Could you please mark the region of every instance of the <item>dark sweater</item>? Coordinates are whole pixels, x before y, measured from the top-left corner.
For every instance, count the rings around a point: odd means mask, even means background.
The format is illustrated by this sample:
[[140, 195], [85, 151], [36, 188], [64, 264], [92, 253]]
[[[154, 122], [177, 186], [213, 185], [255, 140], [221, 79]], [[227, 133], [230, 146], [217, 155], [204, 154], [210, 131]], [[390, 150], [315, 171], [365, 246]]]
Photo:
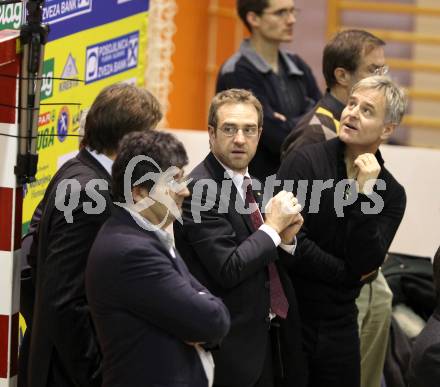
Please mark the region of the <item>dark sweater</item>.
[[[345, 144], [337, 138], [328, 141], [312, 145], [290, 152], [282, 163], [278, 175], [281, 180], [294, 180], [293, 191], [303, 203], [301, 191], [296, 189], [298, 180], [308, 180], [307, 193], [303, 211], [304, 225], [298, 236], [298, 245], [295, 256], [295, 264], [290, 273], [297, 293], [301, 314], [309, 316], [330, 317], [339, 317], [356, 310], [355, 301], [361, 287], [360, 277], [378, 268], [382, 263], [403, 216], [406, 203], [405, 191], [385, 167], [379, 151], [375, 154], [382, 168], [378, 178], [386, 183], [386, 190], [374, 189], [375, 193], [369, 196], [352, 191], [347, 200], [356, 200], [351, 204], [342, 208], [335, 205], [334, 194], [341, 198], [344, 191], [348, 194], [345, 184], [337, 186], [338, 182], [347, 178], [344, 157]], [[333, 187], [323, 190], [318, 211], [310, 211], [312, 181], [317, 180], [325, 181], [333, 178]], [[383, 210], [376, 214], [366, 214], [364, 210], [366, 205], [376, 208], [381, 198], [384, 204]]]
[[[274, 73], [271, 68], [251, 47], [247, 39], [242, 44], [239, 51], [224, 63], [219, 73], [217, 81], [216, 92], [232, 88], [239, 88], [249, 90], [256, 96], [263, 106], [264, 115], [263, 130], [255, 156], [249, 166], [250, 174], [264, 181], [267, 176], [275, 174], [280, 164], [280, 149], [286, 137], [295, 126], [299, 118], [313, 108], [322, 95], [310, 68], [299, 56], [288, 53], [280, 50], [279, 56], [280, 70], [278, 74]], [[288, 119], [284, 121], [274, 117], [274, 112], [282, 114]]]

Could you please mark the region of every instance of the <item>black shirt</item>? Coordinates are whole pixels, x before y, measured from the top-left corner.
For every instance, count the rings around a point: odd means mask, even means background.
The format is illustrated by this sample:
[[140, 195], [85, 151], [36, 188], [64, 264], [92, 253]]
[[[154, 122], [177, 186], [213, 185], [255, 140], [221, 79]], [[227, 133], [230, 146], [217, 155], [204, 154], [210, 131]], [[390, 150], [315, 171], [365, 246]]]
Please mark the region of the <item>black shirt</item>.
[[[385, 167], [379, 151], [375, 154], [382, 168], [377, 180], [383, 180], [387, 186], [385, 190], [374, 189], [374, 193], [368, 196], [354, 191], [347, 191], [344, 181], [338, 185], [341, 180], [347, 179], [344, 157], [345, 144], [336, 138], [331, 140], [315, 144], [290, 152], [283, 161], [278, 174], [280, 180], [294, 180], [293, 192], [304, 205], [303, 213], [304, 224], [297, 237], [298, 245], [294, 258], [295, 264], [290, 273], [297, 293], [301, 314], [324, 317], [331, 316], [339, 317], [348, 312], [355, 311], [355, 301], [361, 287], [360, 277], [377, 269], [382, 263], [404, 214], [406, 199], [404, 188], [399, 184]], [[323, 190], [320, 198], [318, 210], [316, 206], [316, 197], [311, 196], [312, 186], [315, 193], [322, 182], [332, 187]], [[380, 209], [380, 201], [384, 208], [377, 214], [365, 213], [366, 206]], [[299, 187], [298, 180], [305, 180], [308, 184], [307, 191]], [[340, 208], [342, 198], [353, 203]]]

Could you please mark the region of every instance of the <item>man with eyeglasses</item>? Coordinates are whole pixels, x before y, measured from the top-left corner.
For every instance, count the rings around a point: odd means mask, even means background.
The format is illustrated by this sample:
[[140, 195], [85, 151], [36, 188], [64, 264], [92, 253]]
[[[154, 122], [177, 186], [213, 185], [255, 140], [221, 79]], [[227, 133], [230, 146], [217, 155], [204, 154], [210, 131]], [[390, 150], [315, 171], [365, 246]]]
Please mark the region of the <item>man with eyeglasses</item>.
[[261, 206], [263, 196], [260, 189], [249, 175], [248, 165], [255, 153], [262, 129], [263, 115], [261, 104], [248, 90], [230, 89], [217, 94], [212, 101], [209, 112], [208, 127], [211, 153], [188, 175], [192, 180], [189, 185], [191, 196], [183, 201], [183, 224], [174, 223], [176, 245], [192, 274], [212, 293], [221, 298], [230, 311], [232, 327], [219, 348], [212, 351], [215, 363], [214, 387], [267, 387], [282, 386], [305, 387], [305, 370], [295, 293], [284, 266], [293, 263], [295, 246], [295, 235], [303, 224], [296, 198], [290, 193], [282, 191], [272, 198], [267, 207]]
[[280, 148], [285, 138], [295, 126], [299, 118], [313, 108], [322, 95], [310, 68], [299, 56], [287, 52], [280, 49], [280, 44], [292, 42], [293, 36], [293, 31], [298, 11], [293, 0], [237, 0], [237, 10], [241, 19], [251, 34], [250, 38], [243, 41], [238, 52], [224, 63], [218, 75], [216, 92], [232, 88], [240, 88], [252, 91], [262, 104], [264, 112], [263, 130], [256, 154], [249, 166], [251, 174], [263, 181], [269, 176], [275, 174], [280, 164]]
[[[323, 55], [323, 71], [327, 86], [326, 93], [313, 110], [302, 118], [293, 132], [287, 137], [282, 149], [283, 158], [292, 152], [311, 144], [328, 140], [337, 136], [341, 114], [347, 102], [352, 88], [359, 80], [374, 75], [385, 75], [389, 69], [385, 64], [384, 48], [385, 42], [368, 32], [361, 30], [347, 30], [338, 33], [325, 47]], [[357, 306], [359, 311], [358, 320], [361, 349], [361, 387], [380, 387], [388, 340], [392, 309], [392, 293], [380, 269], [364, 280], [365, 283], [357, 300]]]

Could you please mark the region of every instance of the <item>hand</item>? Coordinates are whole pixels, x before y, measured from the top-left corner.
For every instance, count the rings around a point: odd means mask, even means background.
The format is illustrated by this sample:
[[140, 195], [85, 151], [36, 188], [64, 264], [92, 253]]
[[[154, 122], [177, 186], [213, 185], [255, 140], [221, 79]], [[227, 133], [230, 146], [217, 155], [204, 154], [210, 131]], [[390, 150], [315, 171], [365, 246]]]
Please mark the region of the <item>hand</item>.
[[360, 154], [355, 160], [354, 163], [359, 171], [356, 179], [359, 185], [359, 192], [366, 194], [371, 194], [373, 191], [373, 187], [380, 172], [381, 168], [374, 154], [370, 153]]
[[293, 223], [280, 233], [281, 242], [284, 244], [288, 245], [292, 244], [292, 242], [302, 226], [302, 225], [304, 221], [302, 216], [298, 213], [295, 217]]
[[287, 119], [283, 114], [276, 112], [273, 113], [274, 117], [275, 118], [284, 122], [288, 120]]
[[301, 205], [298, 204], [297, 200], [292, 193], [283, 190], [273, 197], [267, 204], [265, 208], [265, 212], [266, 216], [265, 223], [271, 227], [279, 234], [292, 224], [294, 223], [295, 218], [301, 210]]

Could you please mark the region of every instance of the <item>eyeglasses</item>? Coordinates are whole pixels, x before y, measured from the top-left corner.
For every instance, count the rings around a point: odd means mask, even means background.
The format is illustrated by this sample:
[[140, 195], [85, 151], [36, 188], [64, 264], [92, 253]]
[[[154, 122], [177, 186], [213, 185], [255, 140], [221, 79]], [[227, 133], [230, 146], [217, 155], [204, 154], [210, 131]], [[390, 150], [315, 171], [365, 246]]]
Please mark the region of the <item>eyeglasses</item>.
[[387, 65], [382, 65], [384, 66], [376, 67], [373, 71], [372, 69], [371, 74], [376, 75], [385, 75], [387, 74], [389, 70], [389, 66]]
[[244, 136], [247, 137], [254, 137], [258, 135], [259, 131], [258, 127], [254, 126], [252, 126], [241, 128], [231, 125], [225, 125], [220, 127], [220, 129], [225, 136], [228, 137], [235, 137], [240, 130]]
[[273, 15], [281, 19], [286, 19], [290, 16], [294, 16], [295, 17], [300, 13], [300, 9], [296, 8], [283, 8], [278, 10], [272, 11], [263, 11], [262, 13], [268, 14], [269, 15]]

